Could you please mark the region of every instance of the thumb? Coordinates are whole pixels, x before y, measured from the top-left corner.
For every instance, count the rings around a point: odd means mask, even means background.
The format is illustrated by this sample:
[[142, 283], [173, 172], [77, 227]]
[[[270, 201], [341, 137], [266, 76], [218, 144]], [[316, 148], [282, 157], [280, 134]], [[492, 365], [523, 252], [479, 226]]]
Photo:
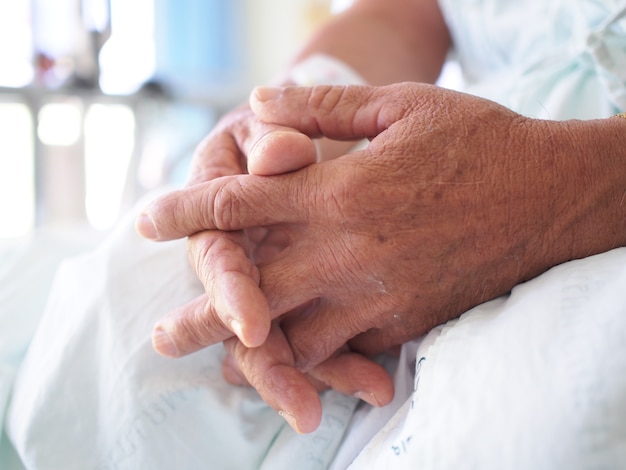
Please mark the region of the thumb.
[[317, 158], [317, 150], [313, 141], [307, 136], [295, 130], [271, 124], [264, 124], [264, 131], [255, 138], [248, 154], [248, 170], [250, 174], [263, 175], [275, 175], [294, 171], [316, 162]]
[[404, 116], [406, 109], [399, 97], [403, 96], [406, 103], [406, 83], [382, 87], [364, 86], [327, 86], [278, 88], [258, 87], [253, 90], [249, 102], [254, 113], [263, 121], [296, 129], [312, 137], [326, 137], [337, 140], [351, 140], [375, 137]]

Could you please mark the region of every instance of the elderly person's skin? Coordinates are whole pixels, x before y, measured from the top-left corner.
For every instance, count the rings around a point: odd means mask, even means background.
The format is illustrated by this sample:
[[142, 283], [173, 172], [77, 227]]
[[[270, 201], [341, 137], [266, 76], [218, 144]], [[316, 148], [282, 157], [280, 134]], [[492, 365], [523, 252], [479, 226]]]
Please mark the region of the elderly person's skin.
[[[255, 228], [239, 232], [201, 231], [189, 237], [190, 261], [205, 285], [206, 294], [169, 314], [155, 327], [154, 342], [156, 349], [163, 354], [176, 356], [194, 351], [210, 343], [216, 328], [221, 328], [224, 337], [237, 333], [247, 346], [258, 346], [264, 342], [270, 329], [268, 304], [258, 286], [259, 276], [256, 264], [272, 258], [286, 243], [280, 231]], [[383, 84], [405, 80], [433, 82], [439, 74], [450, 44], [450, 39], [436, 0], [419, 0], [408, 3], [403, 0], [356, 0], [351, 8], [325, 25], [293, 60], [293, 65], [314, 53], [327, 53], [352, 65], [371, 84]], [[244, 173], [277, 174], [344, 154], [353, 144], [319, 139], [314, 147], [308, 138], [288, 128], [260, 122], [247, 105], [230, 112], [198, 147], [190, 173], [189, 186], [221, 176]], [[309, 372], [308, 377], [319, 389], [329, 386], [347, 393], [357, 390], [356, 395], [373, 404], [383, 405], [389, 402], [394, 394], [389, 376], [382, 377], [380, 367], [373, 362], [363, 363], [363, 357], [345, 352], [346, 347], [331, 360]], [[255, 385], [265, 399], [277, 409], [287, 411], [286, 417], [298, 414], [288, 411], [300, 404], [285, 399], [282, 407], [269, 397], [282, 385], [266, 381]], [[297, 428], [301, 431], [315, 429], [321, 415], [320, 403], [310, 403], [299, 417]], [[225, 376], [234, 383], [241, 382], [238, 365], [231, 355], [225, 362]], [[277, 83], [290, 84], [289, 67]], [[312, 391], [311, 383], [300, 387], [303, 395]], [[140, 230], [150, 238], [149, 228], [139, 223]], [[168, 333], [169, 341], [163, 342], [163, 333]], [[358, 370], [364, 374], [360, 376], [348, 372]], [[364, 377], [378, 377], [369, 381]]]
[[[200, 147], [192, 173], [194, 186], [156, 201], [147, 211], [156, 231], [145, 220], [138, 225], [143, 234], [161, 240], [190, 235], [190, 257], [208, 294], [164, 318], [155, 331], [167, 333], [168, 343], [155, 334], [155, 345], [162, 353], [177, 356], [224, 339], [231, 356], [225, 365], [226, 376], [233, 382], [248, 382], [299, 431], [308, 432], [318, 425], [321, 413], [314, 388], [329, 386], [383, 405], [391, 399], [389, 378], [357, 352], [373, 355], [412, 338], [560, 262], [606, 250], [624, 243], [625, 226], [623, 205], [626, 120], [560, 123], [530, 120], [485, 100], [424, 85], [403, 84], [385, 88], [368, 87], [289, 89], [272, 98], [269, 90], [258, 90], [250, 100], [258, 118], [245, 106], [227, 117]], [[431, 82], [438, 72], [450, 39], [435, 26], [446, 27], [432, 9], [434, 1], [414, 2], [420, 20], [435, 18], [424, 28], [382, 28], [371, 36], [379, 45], [382, 37], [408, 37], [404, 63], [421, 64], [417, 69], [396, 68], [399, 57], [386, 58], [378, 45], [368, 49], [366, 40], [350, 47], [365, 47], [361, 54], [333, 53], [340, 58], [370, 58], [362, 64], [352, 63], [372, 84], [402, 79]], [[369, 148], [285, 175], [269, 176], [306, 166], [317, 158], [309, 138], [323, 135], [335, 139], [372, 138]], [[362, 18], [384, 25], [419, 20], [407, 14], [407, 2], [360, 1]], [[386, 4], [404, 13], [401, 18], [391, 15], [388, 24], [381, 20]], [[317, 42], [322, 52], [333, 37], [333, 25]], [[367, 63], [390, 74], [379, 78]], [[215, 177], [244, 173], [247, 169], [258, 176]], [[351, 28], [335, 28], [338, 36]], [[376, 380], [364, 381], [371, 371]], [[298, 370], [309, 371], [308, 381]], [[338, 154], [335, 148], [323, 156]]]
[[[626, 182], [626, 121], [616, 118], [606, 120], [555, 122], [525, 118], [489, 101], [427, 85], [409, 83], [382, 87], [328, 87], [256, 90], [251, 105], [261, 119], [295, 128], [312, 137], [350, 138], [371, 137], [367, 149], [281, 176], [245, 175], [221, 178], [164, 196], [148, 208], [160, 240], [180, 237], [206, 229], [227, 231], [277, 226], [287, 235], [290, 244], [276, 258], [259, 266], [261, 293], [268, 299], [270, 316], [276, 318], [314, 300], [305, 315], [291, 314], [275, 328], [284, 343], [280, 346], [273, 336], [260, 348], [248, 348], [239, 340], [227, 340], [227, 347], [241, 368], [241, 372], [254, 387], [268, 388], [263, 373], [284, 362], [281, 358], [287, 351], [289, 363], [305, 371], [329, 358], [347, 343], [355, 351], [371, 355], [410, 340], [477, 304], [507, 292], [514, 286], [561, 262], [604, 251], [626, 243], [626, 208], [623, 203]], [[229, 335], [229, 324], [215, 315], [204, 326], [203, 342], [216, 343]], [[280, 409], [289, 409], [290, 398], [274, 398]], [[314, 421], [304, 408], [296, 419]], [[274, 361], [268, 358], [269, 343], [273, 349]], [[276, 390], [268, 395], [285, 394], [286, 390]], [[256, 305], [248, 305], [251, 318]], [[237, 257], [245, 261], [243, 250]]]

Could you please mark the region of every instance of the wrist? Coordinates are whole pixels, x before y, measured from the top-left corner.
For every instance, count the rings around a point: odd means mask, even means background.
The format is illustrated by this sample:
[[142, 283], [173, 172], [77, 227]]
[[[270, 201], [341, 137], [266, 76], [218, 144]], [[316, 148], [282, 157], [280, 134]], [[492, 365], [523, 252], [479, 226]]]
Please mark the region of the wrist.
[[540, 154], [552, 160], [551, 181], [546, 181], [544, 189], [550, 191], [549, 199], [537, 202], [544, 207], [538, 210], [551, 211], [552, 215], [542, 238], [545, 247], [550, 247], [541, 255], [549, 263], [546, 267], [573, 259], [581, 258], [607, 251], [613, 248], [626, 245], [626, 119], [610, 118], [600, 120], [580, 121], [576, 120], [559, 122], [537, 121], [537, 125], [543, 129], [542, 144], [548, 153]]

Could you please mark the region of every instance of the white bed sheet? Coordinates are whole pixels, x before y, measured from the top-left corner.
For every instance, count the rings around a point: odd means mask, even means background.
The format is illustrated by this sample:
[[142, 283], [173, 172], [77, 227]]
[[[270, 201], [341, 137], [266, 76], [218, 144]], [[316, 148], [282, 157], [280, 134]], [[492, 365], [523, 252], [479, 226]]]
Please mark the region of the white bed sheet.
[[[52, 281], [59, 265], [64, 259], [92, 249], [104, 238], [105, 234], [82, 226], [72, 226], [64, 228], [41, 229], [26, 237], [0, 241], [0, 423], [5, 423], [5, 414], [10, 398], [15, 376], [44, 311]], [[3, 424], [0, 436], [0, 468], [5, 469], [21, 468], [18, 461], [14, 460], [12, 450], [7, 442]]]
[[131, 216], [95, 251], [64, 263], [44, 315], [40, 318], [55, 267], [61, 259], [92, 247], [92, 240], [39, 236], [3, 257], [0, 290], [1, 401], [4, 425], [23, 462], [19, 463], [4, 436], [0, 448], [0, 467], [7, 470], [28, 469], [219, 468], [280, 468], [343, 469], [364, 449], [352, 466], [356, 469], [381, 468], [478, 469], [620, 468], [626, 461], [626, 248], [558, 266], [538, 278], [516, 287], [511, 295], [480, 306], [433, 332], [424, 341], [405, 346], [396, 377], [398, 394], [392, 407], [380, 410], [358, 405], [355, 399], [332, 393], [324, 394], [325, 418], [318, 434], [298, 436], [250, 390], [227, 386], [219, 371], [221, 347], [217, 346], [177, 361], [157, 356], [150, 347], [150, 326], [164, 311], [194, 297], [201, 288], [187, 264], [184, 241], [157, 245], [134, 235]]

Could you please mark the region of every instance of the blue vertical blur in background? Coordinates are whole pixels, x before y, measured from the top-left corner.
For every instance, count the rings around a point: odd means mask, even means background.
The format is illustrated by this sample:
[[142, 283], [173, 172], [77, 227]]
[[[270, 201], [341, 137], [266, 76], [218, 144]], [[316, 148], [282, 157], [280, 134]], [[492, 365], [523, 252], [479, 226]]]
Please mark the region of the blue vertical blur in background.
[[168, 0], [155, 0], [156, 77], [170, 84], [177, 90], [184, 90], [193, 96], [208, 95], [214, 97], [223, 96], [225, 92], [236, 92], [245, 82], [244, 34], [245, 6], [241, 0], [190, 0], [186, 1]]

